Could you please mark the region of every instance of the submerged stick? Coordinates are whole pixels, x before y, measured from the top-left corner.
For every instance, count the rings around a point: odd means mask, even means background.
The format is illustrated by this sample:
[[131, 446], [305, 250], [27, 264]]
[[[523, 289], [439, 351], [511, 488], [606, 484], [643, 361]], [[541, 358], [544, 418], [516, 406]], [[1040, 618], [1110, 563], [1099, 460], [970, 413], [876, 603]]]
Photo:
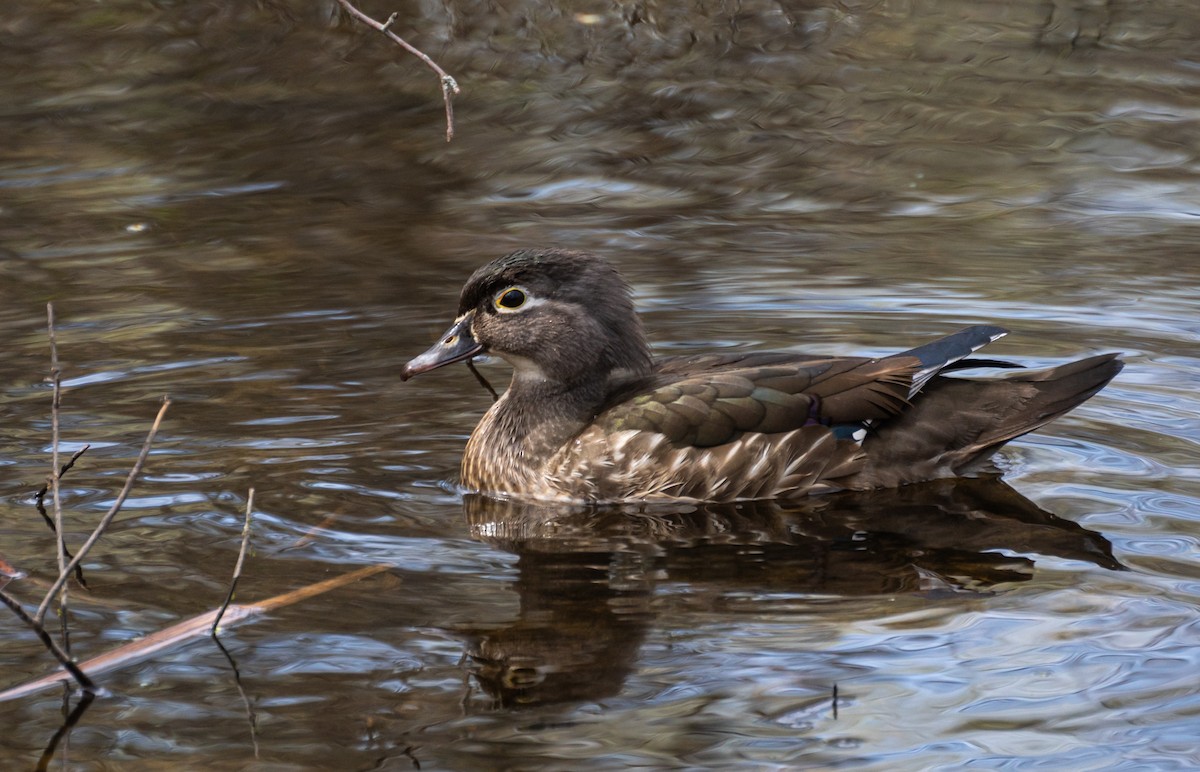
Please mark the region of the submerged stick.
[[218, 626], [222, 617], [232, 601], [237, 584], [240, 577], [249, 542], [252, 510], [255, 490], [250, 488], [248, 494], [245, 510], [245, 514], [241, 545], [227, 595], [222, 605], [218, 610], [212, 624], [210, 632], [212, 636], [216, 638]]
[[[141, 660], [164, 649], [178, 645], [206, 634], [210, 628], [217, 612], [213, 610], [181, 622], [78, 664], [77, 668], [88, 676], [96, 676]], [[351, 583], [360, 579], [394, 568], [394, 564], [375, 564], [252, 604], [231, 604], [224, 615], [226, 626], [250, 619]], [[60, 671], [0, 692], [0, 702], [20, 698], [43, 690], [66, 680]]]
[[446, 141], [450, 142], [454, 135], [454, 123], [452, 97], [461, 91], [455, 79], [443, 69], [427, 55], [394, 33], [390, 29], [399, 15], [394, 13], [382, 24], [359, 10], [347, 0], [338, 0], [339, 4], [355, 18], [380, 32], [418, 58], [439, 77], [446, 116]]
[[30, 616], [25, 612], [20, 603], [0, 589], [0, 601], [6, 605], [35, 632], [46, 647], [55, 657], [66, 671], [73, 677], [86, 692], [96, 692], [97, 688], [95, 684], [87, 674], [58, 646], [47, 632], [41, 622]]
[[88, 539], [68, 565], [62, 569], [40, 605], [34, 618], [40, 624], [44, 618], [47, 609], [53, 598], [66, 581], [73, 569], [79, 565], [103, 533], [122, 506], [131, 491], [133, 484], [143, 467], [163, 418], [171, 403], [169, 398], [164, 398], [163, 403], [144, 442], [136, 461], [129, 473], [124, 485], [117, 498], [99, 522]]

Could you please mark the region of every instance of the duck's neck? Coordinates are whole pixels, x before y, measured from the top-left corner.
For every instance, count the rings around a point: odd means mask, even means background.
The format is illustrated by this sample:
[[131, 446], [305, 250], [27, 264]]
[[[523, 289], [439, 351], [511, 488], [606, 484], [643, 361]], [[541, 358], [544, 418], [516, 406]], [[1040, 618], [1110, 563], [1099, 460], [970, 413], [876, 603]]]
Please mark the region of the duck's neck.
[[462, 482], [466, 487], [484, 492], [505, 493], [529, 492], [544, 482], [543, 466], [554, 454], [593, 420], [606, 400], [609, 392], [609, 379], [603, 378], [573, 386], [545, 380], [523, 377], [517, 374], [504, 394], [485, 414], [469, 439], [462, 461]]

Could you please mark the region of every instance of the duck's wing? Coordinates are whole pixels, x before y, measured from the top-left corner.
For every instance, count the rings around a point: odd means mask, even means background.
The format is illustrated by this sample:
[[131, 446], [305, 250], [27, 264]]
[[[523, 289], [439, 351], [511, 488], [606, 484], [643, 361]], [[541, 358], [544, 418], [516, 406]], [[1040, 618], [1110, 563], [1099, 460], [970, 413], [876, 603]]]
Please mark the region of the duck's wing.
[[[909, 398], [916, 394], [934, 375], [946, 371], [979, 368], [1020, 368], [1020, 365], [1000, 360], [969, 358], [975, 351], [1008, 334], [1008, 329], [992, 325], [974, 325], [952, 334], [887, 357], [887, 359], [916, 358], [920, 363], [910, 386]], [[660, 378], [685, 377], [732, 370], [778, 366], [791, 367], [830, 360], [828, 356], [802, 354], [790, 352], [731, 352], [727, 353], [661, 357], [656, 363], [656, 373]]]
[[562, 448], [546, 469], [550, 483], [572, 497], [598, 500], [670, 497], [713, 501], [796, 496], [842, 488], [861, 477], [866, 459], [861, 443], [871, 430], [908, 411], [910, 397], [939, 370], [960, 361], [1004, 331], [980, 326], [886, 358], [818, 357], [781, 353], [718, 355], [661, 360], [652, 376], [616, 389], [610, 402], [576, 439]]
[[839, 481], [861, 471], [865, 459], [857, 439], [837, 431], [838, 423], [860, 423], [892, 416], [905, 407], [912, 376], [921, 364], [915, 357], [879, 360], [857, 358], [810, 360], [798, 364], [777, 360], [770, 365], [704, 372], [671, 378], [667, 376], [603, 411], [576, 439], [562, 448], [545, 470], [551, 485], [569, 497], [596, 500], [658, 499], [662, 498], [725, 501], [802, 495], [841, 488]]
[[745, 352], [660, 359], [653, 380], [620, 392], [598, 419], [612, 430], [658, 431], [678, 446], [711, 447], [732, 441], [743, 433], [777, 433], [815, 424], [848, 427], [847, 435], [874, 422], [897, 415], [931, 378], [948, 368], [1007, 364], [989, 361], [976, 363], [966, 357], [1008, 332], [999, 326], [977, 325], [883, 359], [820, 357], [782, 352]]
[[932, 378], [940, 372], [951, 369], [967, 369], [971, 367], [997, 367], [1014, 368], [1019, 366], [1011, 363], [994, 360], [971, 360], [967, 359], [973, 352], [1008, 334], [1008, 330], [999, 326], [977, 325], [900, 353], [895, 357], [914, 357], [921, 361], [920, 369], [914, 374], [909, 398], [914, 395]]
[[883, 419], [898, 414], [906, 405], [913, 377], [922, 365], [916, 357], [806, 359], [799, 361], [773, 357], [771, 363], [745, 367], [705, 369], [688, 375], [661, 373], [656, 385], [623, 398], [598, 416], [595, 423], [608, 432], [633, 431], [660, 433], [677, 447], [712, 447], [731, 442], [746, 433], [775, 434], [815, 425], [831, 426]]
[[890, 487], [910, 482], [968, 473], [979, 468], [1005, 443], [1045, 425], [1092, 397], [1123, 369], [1123, 364], [1115, 354], [1104, 354], [1042, 370], [1022, 370], [996, 378], [982, 379], [939, 377], [930, 380], [911, 409], [873, 429], [863, 444], [870, 460], [862, 474], [846, 483], [855, 488]]

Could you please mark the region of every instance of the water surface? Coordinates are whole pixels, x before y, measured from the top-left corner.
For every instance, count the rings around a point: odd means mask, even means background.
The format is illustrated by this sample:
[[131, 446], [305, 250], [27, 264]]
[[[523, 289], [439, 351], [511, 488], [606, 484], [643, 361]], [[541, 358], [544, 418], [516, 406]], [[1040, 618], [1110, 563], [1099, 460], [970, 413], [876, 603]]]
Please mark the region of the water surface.
[[[73, 546], [111, 504], [164, 393], [174, 401], [141, 482], [85, 566], [90, 590], [72, 589], [72, 648], [82, 660], [219, 605], [237, 556], [247, 489], [256, 488], [253, 545], [237, 599], [256, 601], [371, 564], [392, 568], [223, 634], [232, 661], [205, 637], [99, 677], [111, 694], [94, 702], [54, 756], [68, 768], [476, 769], [509, 768], [1195, 769], [1199, 765], [1200, 493], [1196, 339], [1200, 333], [1200, 11], [1187, 2], [765, 2], [362, 5], [380, 18], [399, 9], [398, 28], [458, 77], [457, 139], [446, 145], [436, 79], [409, 57], [317, 0], [249, 4], [116, 1], [93, 7], [49, 0], [17, 9], [0, 24], [0, 391], [5, 429], [0, 444], [0, 557], [29, 574], [5, 589], [32, 606], [55, 573], [52, 540], [32, 502], [51, 465], [46, 302], [54, 301], [64, 382], [62, 448], [92, 447], [64, 480], [63, 501]], [[514, 247], [555, 243], [604, 252], [629, 276], [656, 350], [668, 354], [734, 347], [882, 355], [977, 322], [1013, 330], [988, 353], [1038, 367], [1106, 350], [1125, 352], [1127, 370], [1096, 399], [1000, 455], [1004, 478], [778, 506], [635, 512], [544, 511], [465, 498], [453, 485], [463, 443], [490, 398], [461, 367], [398, 383], [397, 371], [450, 321], [461, 282], [477, 265]], [[60, 689], [0, 703], [4, 767], [33, 768], [63, 720]], [[14, 617], [1, 626], [3, 688], [53, 671], [49, 655]], [[481, 369], [499, 385], [508, 371], [494, 363]]]

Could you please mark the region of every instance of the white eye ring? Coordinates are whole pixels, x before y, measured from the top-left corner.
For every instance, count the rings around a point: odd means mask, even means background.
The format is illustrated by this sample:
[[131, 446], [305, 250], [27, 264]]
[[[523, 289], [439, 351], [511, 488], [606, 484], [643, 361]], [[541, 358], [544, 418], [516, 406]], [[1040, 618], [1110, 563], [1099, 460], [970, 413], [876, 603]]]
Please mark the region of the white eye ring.
[[531, 298], [528, 292], [522, 288], [517, 286], [511, 286], [496, 295], [493, 301], [495, 307], [499, 312], [510, 313], [520, 311], [526, 308], [530, 305]]

